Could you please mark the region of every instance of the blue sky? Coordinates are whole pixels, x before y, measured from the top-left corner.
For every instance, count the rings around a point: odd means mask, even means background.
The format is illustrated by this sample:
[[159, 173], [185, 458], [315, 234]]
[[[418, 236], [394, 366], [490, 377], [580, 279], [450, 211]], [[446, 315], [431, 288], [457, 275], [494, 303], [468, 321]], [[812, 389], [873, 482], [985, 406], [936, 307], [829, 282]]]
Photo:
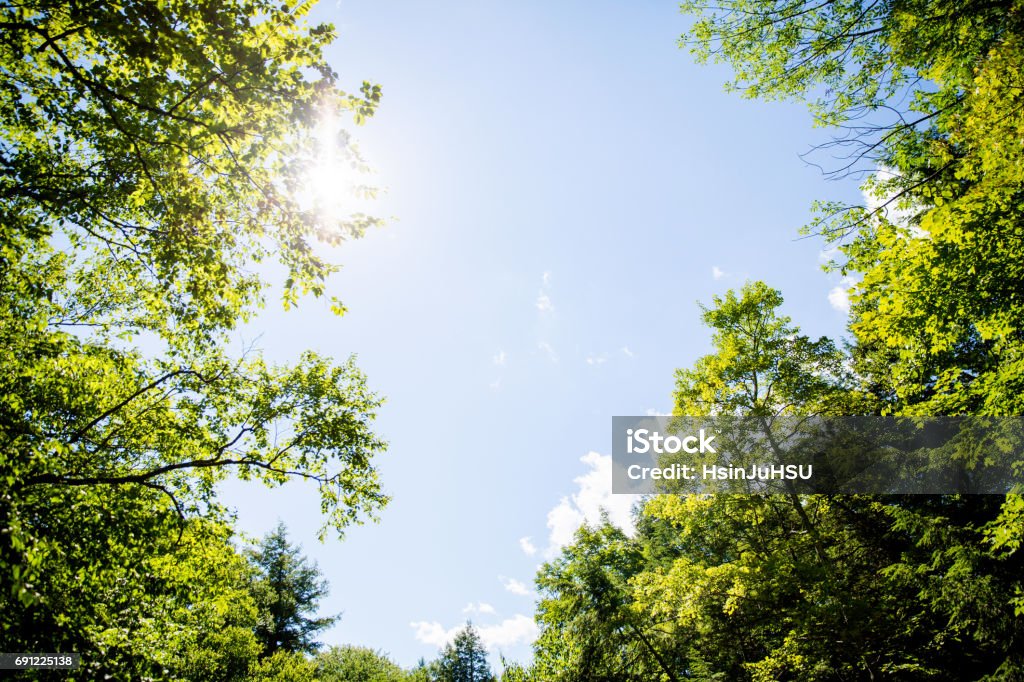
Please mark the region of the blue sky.
[[535, 570], [583, 518], [594, 518], [603, 503], [622, 519], [629, 500], [611, 497], [607, 456], [612, 416], [670, 410], [674, 368], [689, 365], [710, 347], [697, 304], [753, 278], [783, 290], [786, 311], [809, 334], [842, 334], [841, 281], [820, 271], [821, 241], [797, 238], [813, 199], [859, 199], [855, 181], [829, 182], [797, 156], [823, 137], [800, 104], [751, 102], [722, 91], [728, 70], [697, 65], [675, 42], [688, 24], [673, 2], [467, 1], [324, 0], [313, 18], [334, 22], [340, 37], [328, 54], [343, 83], [354, 90], [364, 78], [380, 83], [385, 94], [379, 114], [355, 134], [386, 192], [374, 210], [397, 221], [335, 251], [343, 269], [331, 286], [351, 311], [339, 320], [313, 300], [286, 314], [272, 307], [246, 331], [273, 361], [288, 361], [308, 347], [342, 359], [355, 352], [371, 386], [387, 398], [376, 427], [391, 447], [378, 461], [390, 503], [379, 523], [353, 528], [344, 541], [316, 542], [320, 518], [316, 491], [296, 483], [275, 491], [234, 483], [224, 486], [224, 500], [237, 510], [240, 528], [258, 536], [282, 519], [333, 585], [323, 611], [344, 614], [324, 642], [362, 644], [385, 650], [404, 666], [435, 655], [445, 636], [471, 617], [494, 650], [521, 661], [529, 658]]

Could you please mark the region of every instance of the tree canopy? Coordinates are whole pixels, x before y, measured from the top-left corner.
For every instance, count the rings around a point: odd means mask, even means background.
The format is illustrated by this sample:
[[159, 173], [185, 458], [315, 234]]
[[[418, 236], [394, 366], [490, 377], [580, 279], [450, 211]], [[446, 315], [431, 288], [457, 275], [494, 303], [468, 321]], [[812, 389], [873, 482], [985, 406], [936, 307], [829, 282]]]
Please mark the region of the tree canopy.
[[[684, 40], [701, 58], [722, 60], [736, 69], [736, 86], [753, 96], [810, 98], [819, 123], [841, 127], [830, 150], [841, 150], [839, 172], [857, 167], [870, 173], [864, 187], [868, 199], [863, 206], [822, 201], [806, 231], [822, 234], [838, 251], [829, 268], [851, 277], [852, 363], [862, 387], [884, 414], [1014, 416], [1024, 413], [1024, 310], [1021, 303], [1024, 177], [1021, 173], [1020, 131], [1024, 129], [1021, 8], [1017, 2], [870, 2], [778, 3], [766, 0], [739, 0], [715, 6], [686, 1], [682, 8], [699, 16]], [[1018, 495], [1009, 495], [999, 521], [987, 529], [988, 540], [997, 551], [1016, 552], [1024, 537], [1024, 503]]]
[[[372, 458], [385, 447], [370, 427], [380, 402], [351, 358], [340, 363], [306, 352], [287, 365], [268, 364], [256, 350], [229, 352], [233, 332], [263, 306], [276, 272], [285, 306], [295, 305], [303, 294], [324, 295], [333, 266], [320, 247], [358, 236], [378, 220], [361, 214], [339, 216], [302, 197], [315, 163], [320, 121], [346, 110], [359, 125], [376, 110], [381, 88], [364, 82], [356, 95], [343, 92], [322, 51], [335, 35], [331, 26], [306, 24], [310, 3], [171, 2], [0, 3], [0, 293], [0, 481], [0, 591], [4, 596], [0, 632], [10, 651], [80, 651], [95, 673], [122, 679], [248, 674], [248, 662], [261, 648], [252, 631], [257, 614], [244, 563], [233, 548], [230, 521], [216, 499], [216, 483], [232, 474], [274, 485], [306, 479], [319, 493], [328, 528], [336, 531], [374, 516], [386, 502]], [[363, 162], [341, 132], [333, 139], [356, 167]]]
[[366, 647], [350, 646], [340, 646], [322, 651], [316, 658], [318, 678], [326, 682], [400, 682], [409, 679], [409, 675], [383, 653]]
[[[794, 494], [657, 495], [641, 503], [633, 536], [607, 522], [578, 530], [573, 543], [538, 573], [540, 634], [535, 647], [539, 680], [748, 680], [934, 679], [1016, 679], [1024, 665], [1018, 649], [1024, 627], [1009, 602], [1021, 585], [1022, 557], [987, 547], [984, 534], [998, 516], [1004, 500], [997, 496], [931, 496], [801, 495]], [[782, 295], [759, 282], [719, 297], [703, 314], [713, 333], [713, 351], [677, 373], [676, 401], [678, 414], [841, 414], [873, 404], [862, 396], [831, 341], [807, 339], [780, 311]]]

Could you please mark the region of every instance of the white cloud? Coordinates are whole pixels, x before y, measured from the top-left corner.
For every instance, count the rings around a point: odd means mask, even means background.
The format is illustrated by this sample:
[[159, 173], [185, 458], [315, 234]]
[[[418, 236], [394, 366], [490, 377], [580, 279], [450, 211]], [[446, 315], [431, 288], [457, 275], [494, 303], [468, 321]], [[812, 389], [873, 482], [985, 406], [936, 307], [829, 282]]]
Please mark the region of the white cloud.
[[475, 613], [480, 614], [495, 614], [496, 612], [495, 608], [488, 603], [482, 602], [475, 604], [471, 601], [467, 606], [463, 608], [462, 613], [471, 614]]
[[520, 547], [525, 554], [529, 556], [532, 556], [537, 553], [537, 549], [532, 542], [532, 539], [528, 536], [519, 539], [519, 543]]
[[549, 294], [551, 279], [551, 272], [545, 271], [542, 277], [541, 288], [536, 301], [535, 306], [541, 314], [554, 314], [555, 308]]
[[504, 620], [497, 624], [480, 626], [477, 628], [483, 643], [487, 648], [493, 650], [518, 644], [531, 644], [539, 634], [539, 630], [533, 618], [522, 614], [517, 614], [512, 617]]
[[608, 358], [607, 354], [603, 353], [598, 355], [594, 354], [588, 355], [586, 359], [586, 364], [591, 365], [599, 365], [603, 364], [607, 362]]
[[828, 300], [831, 306], [838, 311], [848, 313], [850, 308], [850, 304], [848, 290], [844, 287], [840, 285], [831, 289], [828, 295]]
[[727, 275], [727, 273], [717, 266], [712, 266], [711, 272], [712, 272], [713, 279], [717, 280], [721, 279]]
[[671, 416], [671, 412], [661, 412], [654, 408], [648, 408], [646, 411], [646, 416], [659, 417], [666, 417]]
[[415, 628], [414, 636], [416, 640], [439, 648], [443, 647], [454, 638], [461, 626], [446, 629], [439, 623], [435, 621], [415, 621], [410, 623], [410, 627]]
[[856, 284], [856, 280], [851, 277], [844, 277], [839, 284], [831, 289], [828, 295], [828, 300], [831, 306], [838, 311], [848, 313], [850, 309], [849, 289]]
[[588, 472], [574, 479], [579, 491], [562, 499], [548, 514], [549, 543], [544, 555], [552, 559], [560, 549], [571, 542], [576, 530], [585, 523], [596, 524], [600, 522], [602, 510], [607, 512], [609, 521], [629, 533], [633, 532], [632, 506], [639, 496], [619, 494], [614, 496], [611, 491], [612, 475], [612, 461], [610, 456], [591, 451], [579, 460], [591, 468]]
[[506, 591], [519, 596], [528, 596], [532, 594], [532, 592], [525, 583], [522, 582], [513, 578], [507, 578], [503, 576], [499, 576], [499, 577]]
[[500, 390], [502, 383], [500, 377], [489, 383], [489, 388], [494, 391]]
[[551, 362], [556, 363], [559, 361], [558, 355], [553, 348], [549, 343], [545, 341], [538, 342], [538, 348], [544, 351], [547, 355]]
[[838, 256], [840, 252], [839, 247], [830, 247], [819, 251], [818, 260], [821, 264], [827, 264]]
[[547, 520], [547, 525], [549, 529], [549, 546], [545, 556], [552, 557], [557, 554], [558, 550], [570, 543], [576, 530], [585, 522], [585, 517], [572, 503], [568, 498], [562, 498], [561, 502], [548, 513]]
[[622, 353], [631, 358], [635, 356], [628, 346], [623, 346], [621, 349]]
[[504, 350], [499, 349], [499, 351], [492, 357], [494, 365], [502, 366], [506, 365], [507, 355]]
[[[531, 644], [539, 633], [537, 626], [531, 617], [521, 614], [517, 614], [496, 624], [486, 625], [474, 625], [485, 647], [492, 650], [522, 643]], [[440, 648], [451, 642], [464, 625], [460, 625], [447, 629], [437, 621], [417, 621], [409, 624], [415, 630], [414, 637], [419, 641]]]

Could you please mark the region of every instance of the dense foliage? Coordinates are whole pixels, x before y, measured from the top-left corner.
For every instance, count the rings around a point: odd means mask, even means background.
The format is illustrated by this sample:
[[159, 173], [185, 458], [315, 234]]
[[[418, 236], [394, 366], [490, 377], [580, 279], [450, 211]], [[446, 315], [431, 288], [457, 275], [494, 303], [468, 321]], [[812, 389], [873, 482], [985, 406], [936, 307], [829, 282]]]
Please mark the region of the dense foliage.
[[289, 366], [272, 366], [251, 350], [240, 356], [227, 351], [232, 331], [262, 306], [272, 261], [284, 266], [284, 304], [294, 305], [302, 293], [322, 294], [331, 270], [314, 246], [358, 235], [375, 220], [358, 214], [340, 220], [302, 201], [298, 191], [312, 163], [315, 126], [323, 113], [348, 108], [358, 123], [374, 112], [381, 90], [367, 83], [358, 97], [342, 93], [322, 54], [333, 29], [304, 25], [305, 3], [292, 7], [268, 2], [42, 2], [0, 3], [0, 388], [0, 640], [5, 651], [79, 651], [85, 660], [79, 679], [244, 679], [262, 648], [254, 629], [260, 617], [245, 560], [234, 550], [230, 525], [216, 499], [216, 483], [232, 473], [274, 485], [301, 478], [315, 484], [329, 525], [338, 531], [372, 516], [386, 503], [371, 459], [384, 445], [369, 427], [379, 402], [352, 361], [337, 364], [307, 352]]
[[[1004, 499], [996, 496], [888, 497], [782, 495], [660, 495], [643, 503], [634, 537], [609, 524], [581, 530], [559, 558], [543, 567], [537, 581], [543, 597], [538, 616], [543, 631], [537, 645], [539, 679], [590, 680], [773, 679], [1019, 679], [1023, 666], [1024, 620], [1011, 608], [1011, 595], [1023, 585], [1024, 558], [986, 546], [984, 532], [998, 516]], [[703, 317], [714, 330], [714, 352], [677, 374], [677, 411], [689, 415], [735, 413], [779, 415], [800, 411], [838, 415], [873, 403], [859, 392], [835, 347], [825, 339], [810, 340], [777, 312], [783, 298], [759, 282], [718, 299]]]
[[327, 682], [401, 682], [412, 678], [383, 653], [364, 647], [344, 646], [342, 647], [333, 647], [319, 654], [316, 659], [317, 669], [317, 679]]

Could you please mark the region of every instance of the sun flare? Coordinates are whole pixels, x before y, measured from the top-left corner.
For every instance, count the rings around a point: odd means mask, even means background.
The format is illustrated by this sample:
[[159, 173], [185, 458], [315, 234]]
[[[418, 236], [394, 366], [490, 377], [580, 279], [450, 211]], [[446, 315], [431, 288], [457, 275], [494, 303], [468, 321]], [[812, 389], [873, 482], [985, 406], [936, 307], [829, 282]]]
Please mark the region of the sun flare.
[[342, 221], [362, 210], [364, 202], [375, 190], [367, 186], [365, 179], [370, 170], [364, 162], [352, 137], [343, 126], [341, 117], [335, 111], [325, 111], [319, 118], [313, 131], [310, 157], [297, 198], [302, 209], [315, 212], [328, 221]]

